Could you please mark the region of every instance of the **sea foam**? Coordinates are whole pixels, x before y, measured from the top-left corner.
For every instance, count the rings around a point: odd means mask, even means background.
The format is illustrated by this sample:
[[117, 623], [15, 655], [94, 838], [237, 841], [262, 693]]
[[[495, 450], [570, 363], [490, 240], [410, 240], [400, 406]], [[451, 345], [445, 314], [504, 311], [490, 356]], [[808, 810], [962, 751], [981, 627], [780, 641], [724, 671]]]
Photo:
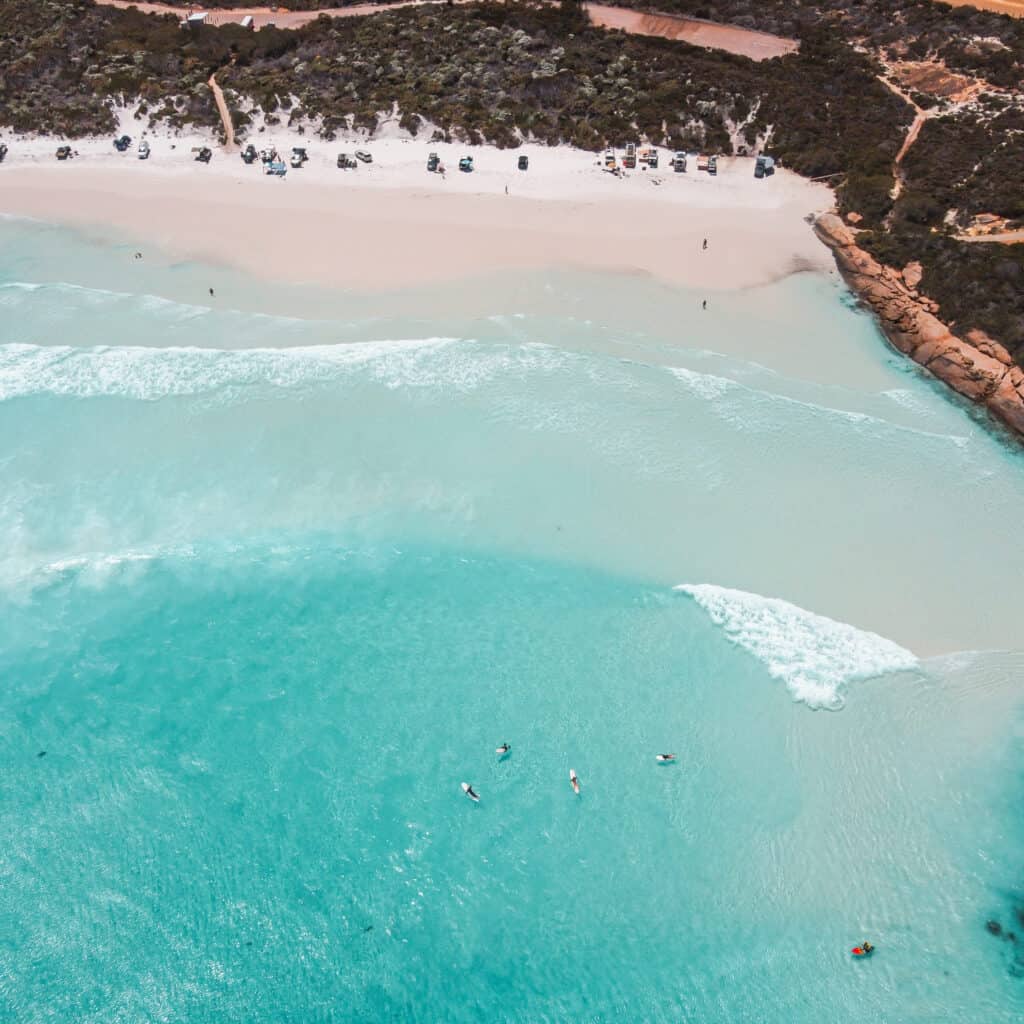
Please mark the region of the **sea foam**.
[[502, 374], [558, 370], [571, 355], [538, 343], [509, 346], [484, 346], [470, 339], [434, 338], [376, 341], [279, 348], [219, 349], [197, 347], [97, 346], [51, 346], [15, 343], [0, 345], [0, 401], [45, 394], [69, 397], [118, 397], [145, 401], [218, 392], [227, 398], [256, 387], [291, 388], [335, 383], [354, 371], [386, 387], [450, 388], [467, 392]]
[[700, 605], [731, 641], [763, 662], [772, 676], [783, 681], [794, 698], [813, 708], [838, 709], [843, 705], [842, 689], [851, 681], [914, 668], [919, 662], [913, 653], [878, 635], [810, 612], [780, 599], [707, 584], [682, 584], [673, 589], [686, 593]]

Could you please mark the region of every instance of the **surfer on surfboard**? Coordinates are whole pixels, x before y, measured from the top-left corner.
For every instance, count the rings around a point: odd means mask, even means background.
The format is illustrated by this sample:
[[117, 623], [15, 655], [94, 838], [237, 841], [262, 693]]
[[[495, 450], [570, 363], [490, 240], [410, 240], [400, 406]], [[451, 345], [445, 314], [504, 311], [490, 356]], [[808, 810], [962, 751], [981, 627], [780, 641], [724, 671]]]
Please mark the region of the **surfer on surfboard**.
[[508, 754], [510, 751], [510, 745], [506, 742], [496, 748], [496, 753], [499, 757]]
[[569, 773], [569, 777], [571, 785], [575, 793], [578, 795], [580, 794], [580, 787], [578, 778], [574, 770], [570, 768]]
[[660, 754], [656, 755], [656, 761], [663, 763], [672, 762], [676, 760], [676, 754], [667, 753], [665, 754]]
[[479, 802], [480, 798], [469, 783], [464, 782], [461, 784], [464, 792], [469, 798], [475, 802]]

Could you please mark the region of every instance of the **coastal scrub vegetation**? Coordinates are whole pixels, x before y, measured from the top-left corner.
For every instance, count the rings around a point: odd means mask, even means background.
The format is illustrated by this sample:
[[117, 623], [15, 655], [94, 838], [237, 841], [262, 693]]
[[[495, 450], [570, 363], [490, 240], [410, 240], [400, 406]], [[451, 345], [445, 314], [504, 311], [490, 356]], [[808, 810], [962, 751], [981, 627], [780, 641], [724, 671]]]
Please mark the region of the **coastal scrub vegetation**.
[[[5, 0], [0, 6], [0, 126], [72, 136], [112, 131], [114, 100], [137, 104], [142, 117], [177, 128], [193, 125], [218, 132], [221, 124], [206, 80], [215, 71], [230, 100], [241, 138], [258, 118], [298, 125], [329, 140], [350, 126], [374, 132], [382, 111], [396, 112], [409, 133], [438, 131], [444, 138], [514, 148], [525, 139], [592, 150], [642, 139], [671, 147], [741, 154], [769, 151], [784, 165], [810, 177], [829, 177], [838, 190], [842, 212], [859, 214], [865, 245], [892, 266], [919, 259], [925, 268], [921, 289], [941, 304], [945, 318], [987, 330], [1024, 359], [1024, 285], [1020, 247], [960, 243], [953, 236], [981, 213], [1024, 224], [1024, 21], [925, 0], [627, 0], [625, 5], [702, 17], [799, 38], [798, 52], [764, 62], [672, 41], [595, 29], [578, 3], [432, 4], [342, 20], [321, 16], [300, 29], [248, 31], [235, 24], [183, 32], [177, 18], [97, 6], [90, 0]], [[914, 100], [932, 114], [901, 166], [902, 188], [895, 199], [893, 162], [915, 112], [886, 82], [895, 63], [929, 62], [971, 78], [981, 92], [968, 104], [911, 90]], [[289, 5], [315, 9], [317, 0]]]

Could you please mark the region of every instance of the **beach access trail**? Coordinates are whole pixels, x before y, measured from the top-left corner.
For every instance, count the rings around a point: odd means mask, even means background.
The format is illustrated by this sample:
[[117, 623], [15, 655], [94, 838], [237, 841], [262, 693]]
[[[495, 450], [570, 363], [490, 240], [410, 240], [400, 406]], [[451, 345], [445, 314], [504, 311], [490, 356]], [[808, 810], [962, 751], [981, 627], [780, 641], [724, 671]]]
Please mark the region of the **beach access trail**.
[[[587, 4], [585, 8], [593, 25], [603, 28], [681, 41], [697, 46], [722, 50], [757, 60], [783, 56], [798, 49], [798, 41], [753, 30], [691, 18], [651, 13], [597, 4]], [[219, 25], [240, 22], [243, 17], [252, 17], [254, 28], [259, 29], [271, 24], [280, 29], [297, 29], [324, 15], [334, 18], [360, 17], [411, 6], [447, 6], [446, 0], [399, 0], [394, 3], [369, 3], [307, 11], [272, 10], [267, 6], [205, 10], [208, 24]], [[99, 4], [123, 9], [136, 8], [144, 13], [169, 15], [182, 19], [188, 9], [158, 3], [142, 2], [134, 3], [129, 0], [95, 0]], [[472, 3], [476, 0], [451, 0], [455, 4]]]
[[222, 90], [216, 81], [215, 74], [211, 74], [208, 84], [213, 93], [223, 127], [225, 136], [224, 151], [229, 152], [234, 151], [236, 147], [233, 126], [229, 110]]

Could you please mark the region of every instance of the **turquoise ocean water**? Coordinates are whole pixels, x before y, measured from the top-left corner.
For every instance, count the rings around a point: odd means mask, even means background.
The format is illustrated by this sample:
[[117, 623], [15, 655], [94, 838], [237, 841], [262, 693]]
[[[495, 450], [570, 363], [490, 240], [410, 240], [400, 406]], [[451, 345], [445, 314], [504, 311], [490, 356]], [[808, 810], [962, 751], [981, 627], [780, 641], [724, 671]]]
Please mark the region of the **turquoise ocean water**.
[[[271, 286], [31, 223], [0, 221], [0, 1004], [0, 1019], [20, 1022], [661, 1021], [710, 1022], [1019, 1021], [1024, 1013], [1024, 708], [1019, 521], [1024, 502], [1024, 458], [891, 353], [835, 280], [804, 274], [752, 292], [699, 297], [642, 279], [536, 274], [369, 297]], [[871, 961], [854, 962], [847, 950], [866, 937], [878, 947]]]

